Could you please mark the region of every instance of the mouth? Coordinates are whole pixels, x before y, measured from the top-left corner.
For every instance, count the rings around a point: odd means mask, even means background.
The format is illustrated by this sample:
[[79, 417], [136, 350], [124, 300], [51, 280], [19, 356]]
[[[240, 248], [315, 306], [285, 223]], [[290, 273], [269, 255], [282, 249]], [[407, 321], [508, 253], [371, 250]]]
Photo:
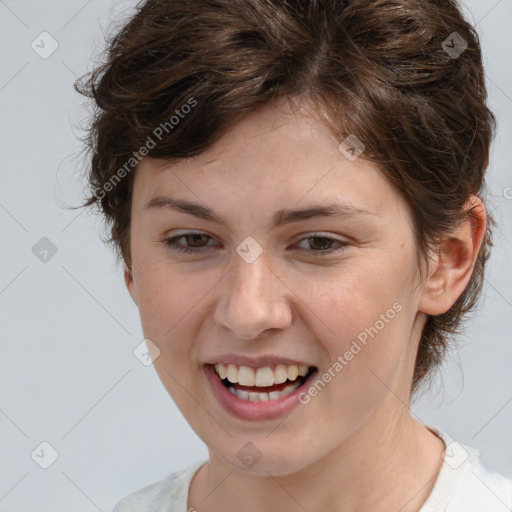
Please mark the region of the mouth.
[[279, 364], [257, 368], [229, 363], [215, 363], [203, 365], [204, 372], [215, 397], [225, 411], [240, 419], [252, 421], [274, 419], [288, 414], [301, 403], [299, 398], [304, 390], [308, 389], [318, 372], [317, 367], [313, 366], [293, 364]]
[[281, 364], [257, 368], [220, 363], [213, 366], [215, 372], [220, 378], [223, 385], [227, 388], [229, 392], [241, 399], [252, 402], [273, 401], [289, 395], [306, 382], [311, 374], [317, 369], [313, 366], [299, 365], [287, 365]]

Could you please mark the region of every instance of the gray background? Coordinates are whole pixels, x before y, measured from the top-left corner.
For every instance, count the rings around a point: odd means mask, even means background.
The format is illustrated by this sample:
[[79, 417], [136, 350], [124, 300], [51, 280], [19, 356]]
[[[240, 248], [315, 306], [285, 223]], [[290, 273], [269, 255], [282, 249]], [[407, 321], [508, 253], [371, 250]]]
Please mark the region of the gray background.
[[[144, 366], [132, 353], [143, 338], [137, 310], [125, 288], [122, 273], [109, 249], [101, 243], [101, 218], [65, 207], [79, 204], [84, 185], [77, 126], [85, 118], [81, 99], [72, 88], [73, 81], [91, 67], [91, 61], [102, 48], [102, 33], [112, 17], [129, 14], [135, 2], [101, 2], [97, 0], [0, 0], [0, 218], [1, 240], [0, 290], [0, 512], [109, 511], [120, 497], [207, 456], [206, 448], [190, 429], [160, 383], [153, 368]], [[512, 187], [512, 53], [510, 39], [512, 0], [472, 0], [465, 3], [468, 14], [481, 35], [491, 104], [499, 123], [488, 176], [490, 206], [500, 225], [479, 314], [468, 324], [467, 333], [444, 366], [430, 393], [422, 395], [411, 408], [422, 422], [445, 429], [455, 440], [480, 449], [484, 465], [511, 476], [512, 472], [512, 346], [510, 332], [512, 325]], [[41, 58], [30, 45], [46, 30], [60, 45], [48, 59]], [[58, 252], [42, 263], [31, 250], [43, 236], [51, 240]], [[50, 442], [59, 456], [47, 470], [37, 465], [49, 461], [50, 451], [39, 443]]]

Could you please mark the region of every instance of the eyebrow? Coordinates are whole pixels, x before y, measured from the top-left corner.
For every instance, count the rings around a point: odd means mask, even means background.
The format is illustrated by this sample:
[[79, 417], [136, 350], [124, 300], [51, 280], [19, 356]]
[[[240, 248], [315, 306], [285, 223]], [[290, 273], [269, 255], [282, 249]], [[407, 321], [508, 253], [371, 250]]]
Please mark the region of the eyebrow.
[[[279, 210], [273, 215], [272, 222], [274, 227], [280, 227], [286, 224], [308, 220], [317, 217], [346, 218], [363, 215], [376, 215], [375, 213], [348, 205], [333, 203], [325, 205], [313, 205], [300, 209], [285, 209]], [[191, 215], [197, 218], [218, 223], [222, 225], [229, 226], [229, 221], [223, 216], [216, 213], [210, 208], [195, 202], [160, 196], [155, 196], [143, 205], [143, 209], [147, 210], [163, 208], [169, 208], [179, 212]]]

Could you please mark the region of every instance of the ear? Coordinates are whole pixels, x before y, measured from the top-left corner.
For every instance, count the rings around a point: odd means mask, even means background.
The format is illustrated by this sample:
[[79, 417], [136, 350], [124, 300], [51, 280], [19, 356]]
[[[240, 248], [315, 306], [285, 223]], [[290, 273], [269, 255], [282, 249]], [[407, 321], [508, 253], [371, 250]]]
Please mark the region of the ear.
[[138, 302], [136, 288], [134, 282], [132, 270], [125, 266], [124, 273], [124, 277], [126, 286], [135, 304], [138, 306]]
[[423, 284], [423, 290], [419, 305], [419, 311], [429, 315], [438, 315], [447, 312], [463, 292], [471, 277], [486, 231], [486, 213], [484, 204], [478, 197], [471, 195], [466, 204], [467, 217], [460, 227], [450, 234], [439, 247], [437, 255], [431, 260], [434, 264]]

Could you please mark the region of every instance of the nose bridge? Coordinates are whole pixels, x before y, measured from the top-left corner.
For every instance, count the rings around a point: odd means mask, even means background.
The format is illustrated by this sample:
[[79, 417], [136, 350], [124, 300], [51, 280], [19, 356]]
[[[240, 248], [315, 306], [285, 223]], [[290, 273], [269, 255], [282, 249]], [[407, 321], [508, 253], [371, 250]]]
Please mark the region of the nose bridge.
[[229, 294], [232, 296], [240, 295], [240, 299], [253, 300], [260, 303], [262, 299], [269, 299], [272, 294], [273, 283], [271, 278], [275, 279], [268, 265], [267, 259], [262, 254], [252, 262], [248, 262], [240, 258], [235, 264], [235, 268], [232, 274], [232, 285], [233, 294]]
[[283, 291], [283, 285], [277, 277], [271, 267], [268, 257], [263, 251], [254, 261], [249, 262], [235, 252], [233, 260], [233, 270], [229, 274], [220, 302], [216, 310], [216, 322], [233, 331], [233, 335], [239, 338], [257, 338], [260, 333], [266, 330], [274, 328], [285, 328], [291, 321], [291, 312]]

